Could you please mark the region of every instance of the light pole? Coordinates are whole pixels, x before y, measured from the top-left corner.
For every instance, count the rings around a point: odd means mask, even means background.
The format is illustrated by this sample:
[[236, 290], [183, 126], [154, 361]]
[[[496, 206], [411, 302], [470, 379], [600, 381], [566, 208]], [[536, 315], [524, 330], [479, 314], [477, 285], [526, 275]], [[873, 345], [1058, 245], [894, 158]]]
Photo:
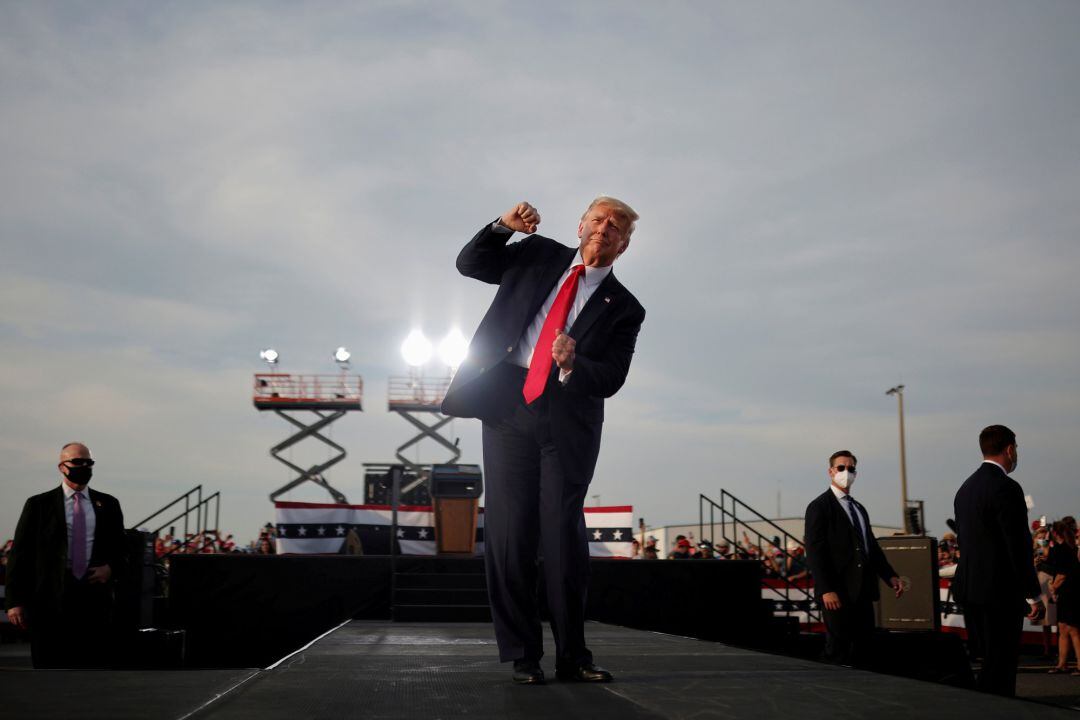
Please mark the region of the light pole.
[[906, 457], [905, 442], [903, 396], [904, 385], [901, 384], [887, 390], [886, 395], [896, 395], [898, 400], [899, 426], [900, 468], [902, 508], [902, 518], [905, 534], [910, 532], [908, 513], [908, 502], [906, 468]]

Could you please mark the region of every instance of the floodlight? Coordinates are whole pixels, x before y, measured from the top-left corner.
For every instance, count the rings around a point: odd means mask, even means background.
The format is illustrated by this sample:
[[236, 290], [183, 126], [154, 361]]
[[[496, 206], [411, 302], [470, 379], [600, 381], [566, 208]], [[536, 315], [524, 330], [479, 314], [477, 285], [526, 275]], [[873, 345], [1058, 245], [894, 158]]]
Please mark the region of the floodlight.
[[275, 350], [271, 348], [268, 348], [260, 351], [260, 358], [270, 365], [274, 365], [278, 363], [279, 359], [279, 353]]
[[418, 330], [413, 330], [406, 338], [401, 347], [401, 352], [407, 364], [414, 367], [419, 367], [427, 363], [432, 354], [432, 344], [424, 335], [422, 331]]
[[333, 358], [339, 364], [348, 363], [352, 354], [343, 346], [334, 351]]
[[453, 328], [441, 342], [438, 349], [440, 359], [447, 365], [452, 368], [458, 368], [466, 357], [468, 349], [468, 343], [466, 339], [459, 329]]

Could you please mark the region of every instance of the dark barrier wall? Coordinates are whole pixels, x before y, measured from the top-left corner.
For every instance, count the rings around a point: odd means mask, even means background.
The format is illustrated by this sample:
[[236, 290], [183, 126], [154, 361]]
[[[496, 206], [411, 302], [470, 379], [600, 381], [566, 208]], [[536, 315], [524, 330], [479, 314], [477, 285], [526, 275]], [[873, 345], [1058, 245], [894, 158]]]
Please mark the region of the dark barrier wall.
[[[187, 630], [187, 666], [192, 667], [265, 667], [348, 618], [389, 619], [391, 607], [391, 568], [388, 556], [306, 556], [184, 555], [173, 559], [170, 583], [170, 626]], [[768, 611], [760, 596], [760, 564], [748, 561], [641, 561], [593, 559], [587, 618], [635, 628], [742, 644], [755, 644], [768, 620]], [[423, 558], [406, 558], [407, 571], [422, 572]], [[430, 558], [432, 567], [450, 562], [478, 563]]]
[[185, 555], [173, 557], [170, 581], [170, 626], [187, 630], [186, 663], [189, 667], [264, 667], [300, 647], [322, 633], [349, 618], [389, 618], [390, 595], [390, 557], [323, 556]]
[[591, 582], [586, 613], [589, 619], [640, 629], [657, 631], [741, 645], [758, 645], [769, 620], [769, 608], [761, 599], [761, 563], [754, 561], [705, 561], [687, 560], [639, 561], [594, 559], [591, 563]]

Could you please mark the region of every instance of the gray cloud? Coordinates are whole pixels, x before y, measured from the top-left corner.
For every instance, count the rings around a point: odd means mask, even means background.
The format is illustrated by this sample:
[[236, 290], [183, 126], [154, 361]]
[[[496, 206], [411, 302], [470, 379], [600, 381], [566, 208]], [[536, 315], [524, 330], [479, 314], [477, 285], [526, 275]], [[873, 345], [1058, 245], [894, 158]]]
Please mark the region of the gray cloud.
[[[724, 487], [771, 512], [781, 488], [784, 514], [798, 514], [824, 483], [823, 460], [841, 444], [857, 451], [865, 469], [857, 489], [879, 522], [899, 521], [895, 403], [883, 390], [906, 382], [911, 495], [926, 498], [933, 528], [942, 529], [954, 490], [978, 460], [974, 436], [988, 422], [1013, 423], [1022, 441], [1020, 480], [1036, 499], [1036, 513], [1074, 512], [1080, 349], [1076, 290], [1080, 101], [1073, 87], [1080, 61], [1073, 32], [1080, 12], [1073, 3], [757, 4], [416, 4], [395, 2], [351, 7], [263, 3], [169, 7], [119, 3], [90, 11], [67, 5], [6, 6], [0, 26], [0, 238], [1, 444], [9, 460], [0, 523], [11, 534], [22, 498], [53, 481], [52, 460], [62, 442], [81, 436], [104, 460], [99, 484], [120, 494], [132, 519], [199, 481], [226, 494], [224, 524], [245, 538], [272, 513], [259, 498], [288, 479], [265, 452], [286, 433], [284, 423], [254, 411], [248, 395], [257, 349], [273, 343], [291, 372], [330, 371], [329, 352], [346, 343], [367, 383], [367, 411], [339, 427], [351, 455], [332, 479], [359, 497], [360, 461], [388, 459], [410, 430], [385, 410], [385, 377], [402, 372], [396, 348], [412, 324], [436, 336], [455, 324], [471, 333], [493, 290], [454, 275], [453, 256], [475, 228], [524, 196], [542, 209], [542, 231], [571, 243], [582, 206], [600, 191], [623, 196], [644, 216], [617, 273], [649, 309], [629, 383], [608, 408], [607, 438], [593, 490], [605, 502], [630, 503], [651, 523], [694, 518], [697, 494]], [[480, 460], [476, 423], [458, 421], [466, 459]]]

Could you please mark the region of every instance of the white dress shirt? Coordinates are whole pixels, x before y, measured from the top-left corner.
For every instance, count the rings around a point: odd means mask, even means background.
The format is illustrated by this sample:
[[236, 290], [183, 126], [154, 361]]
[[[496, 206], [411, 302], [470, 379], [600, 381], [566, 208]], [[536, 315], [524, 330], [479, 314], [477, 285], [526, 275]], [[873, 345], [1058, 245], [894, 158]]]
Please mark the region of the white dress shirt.
[[[80, 503], [84, 513], [86, 533], [86, 557], [88, 564], [92, 555], [96, 521], [96, 514], [89, 496], [88, 489], [84, 488], [80, 493]], [[64, 495], [65, 519], [66, 519], [68, 551], [66, 564], [69, 570], [71, 566], [74, 501], [74, 496], [77, 492], [62, 480], [61, 485]]]
[[[584, 264], [581, 254], [580, 248], [547, 297], [531, 323], [525, 330], [518, 342], [514, 352], [508, 356], [508, 361], [516, 365], [526, 368], [530, 365], [535, 347], [538, 341], [545, 321], [559, 291], [575, 266]], [[612, 266], [600, 267], [586, 267], [583, 274], [579, 276], [576, 296], [567, 317], [565, 332], [569, 331], [577, 317], [595, 291], [612, 270]], [[496, 232], [509, 233], [514, 232], [497, 221], [492, 226]], [[559, 382], [565, 382], [570, 373], [560, 369]]]

